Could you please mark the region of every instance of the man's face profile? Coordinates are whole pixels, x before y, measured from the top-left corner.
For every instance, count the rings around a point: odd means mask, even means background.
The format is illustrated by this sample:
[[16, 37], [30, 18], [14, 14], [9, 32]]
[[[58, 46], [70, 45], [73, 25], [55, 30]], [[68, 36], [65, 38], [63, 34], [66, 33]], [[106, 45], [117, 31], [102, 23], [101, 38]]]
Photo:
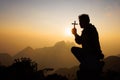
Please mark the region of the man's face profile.
[[79, 24], [81, 28], [84, 28], [86, 24], [83, 20], [79, 20]]

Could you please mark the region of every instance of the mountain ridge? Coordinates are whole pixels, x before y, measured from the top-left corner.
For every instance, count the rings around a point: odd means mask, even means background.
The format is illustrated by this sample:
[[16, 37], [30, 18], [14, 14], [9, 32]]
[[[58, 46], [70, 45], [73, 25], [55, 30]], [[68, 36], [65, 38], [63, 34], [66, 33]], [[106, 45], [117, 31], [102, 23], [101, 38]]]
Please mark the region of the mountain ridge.
[[41, 48], [33, 49], [30, 47], [28, 47], [22, 50], [13, 57], [15, 60], [15, 58], [28, 57], [35, 61], [39, 64], [43, 65], [45, 67], [49, 66], [50, 67], [56, 68], [67, 67], [71, 67], [79, 63], [77, 61], [71, 52], [71, 50], [70, 50], [72, 46], [76, 45], [75, 44], [71, 42], [60, 41], [58, 42], [53, 46], [49, 47], [45, 47]]
[[[38, 67], [39, 69], [47, 67], [51, 67], [56, 69], [63, 68], [70, 68], [76, 65], [79, 65], [79, 63], [72, 53], [71, 54], [71, 50], [70, 50], [72, 46], [75, 46], [75, 44], [73, 43], [62, 41], [57, 42], [55, 45], [48, 47], [38, 48], [34, 49], [29, 46], [25, 48], [19, 52], [14, 56], [10, 58], [7, 58], [7, 55], [5, 59], [6, 59], [6, 60], [0, 60], [0, 63], [2, 61], [2, 65], [3, 64], [3, 61], [9, 62], [9, 60], [11, 64], [13, 60], [13, 59], [25, 57], [30, 58], [37, 63], [38, 63]], [[107, 57], [104, 59], [105, 63], [104, 70], [108, 70], [109, 69], [118, 71], [116, 70], [118, 70], [120, 66], [116, 66], [116, 65], [120, 64], [120, 58], [115, 56], [111, 56]], [[8, 63], [4, 63], [5, 64], [10, 64]], [[0, 56], [2, 55], [1, 53]], [[3, 58], [0, 58], [1, 59]], [[115, 70], [114, 68], [115, 67]]]

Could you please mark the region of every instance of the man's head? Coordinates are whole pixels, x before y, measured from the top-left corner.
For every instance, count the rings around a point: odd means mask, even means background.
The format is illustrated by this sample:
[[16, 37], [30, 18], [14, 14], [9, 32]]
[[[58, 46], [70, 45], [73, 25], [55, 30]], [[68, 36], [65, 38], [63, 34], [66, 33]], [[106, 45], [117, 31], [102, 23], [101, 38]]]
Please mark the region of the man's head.
[[79, 23], [81, 27], [82, 28], [88, 27], [86, 26], [89, 24], [90, 20], [88, 15], [87, 14], [83, 14], [78, 16], [79, 20]]

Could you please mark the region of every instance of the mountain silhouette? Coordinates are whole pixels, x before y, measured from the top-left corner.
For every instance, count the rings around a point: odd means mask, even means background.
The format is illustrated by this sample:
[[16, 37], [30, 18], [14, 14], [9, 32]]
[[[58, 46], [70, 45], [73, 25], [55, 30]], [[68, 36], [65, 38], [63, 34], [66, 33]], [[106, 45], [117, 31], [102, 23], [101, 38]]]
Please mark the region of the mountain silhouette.
[[15, 55], [14, 58], [15, 60], [15, 58], [28, 57], [37, 62], [38, 64], [38, 68], [41, 68], [39, 69], [46, 67], [51, 67], [56, 69], [61, 68], [67, 67], [68, 68], [73, 66], [79, 64], [73, 55], [72, 56], [71, 50], [70, 50], [73, 45], [75, 45], [75, 44], [70, 42], [60, 41], [61, 42], [57, 42], [54, 46], [41, 48], [33, 49], [30, 47], [28, 47], [24, 49]]
[[7, 66], [11, 65], [13, 61], [12, 57], [8, 54], [6, 53], [0, 53], [0, 65]]
[[120, 57], [118, 56], [110, 56], [104, 59], [105, 63], [103, 70], [105, 72], [109, 70], [117, 72], [120, 72]]
[[34, 49], [30, 47], [26, 47], [26, 48], [17, 53], [14, 57], [14, 59], [16, 59], [20, 57], [28, 57], [33, 58], [34, 54]]

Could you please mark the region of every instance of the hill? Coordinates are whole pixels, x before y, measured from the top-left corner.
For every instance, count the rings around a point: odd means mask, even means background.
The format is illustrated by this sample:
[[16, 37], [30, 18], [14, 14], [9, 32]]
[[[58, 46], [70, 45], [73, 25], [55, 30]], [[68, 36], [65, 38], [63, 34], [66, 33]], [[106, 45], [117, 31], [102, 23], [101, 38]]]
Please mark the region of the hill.
[[37, 62], [38, 63], [38, 67], [40, 68], [49, 67], [56, 68], [54, 69], [62, 68], [66, 67], [69, 68], [75, 65], [79, 64], [71, 52], [71, 47], [75, 44], [73, 43], [61, 41], [59, 42], [57, 42], [54, 46], [41, 48], [35, 49], [30, 48], [32, 47], [28, 47], [22, 50], [14, 56], [14, 60], [16, 58], [24, 57], [28, 57]]
[[110, 56], [104, 59], [105, 63], [103, 70], [104, 71], [106, 71], [111, 70], [116, 72], [120, 72], [120, 57], [118, 56]]
[[8, 66], [12, 64], [13, 60], [12, 58], [9, 54], [5, 53], [0, 53], [0, 65]]

